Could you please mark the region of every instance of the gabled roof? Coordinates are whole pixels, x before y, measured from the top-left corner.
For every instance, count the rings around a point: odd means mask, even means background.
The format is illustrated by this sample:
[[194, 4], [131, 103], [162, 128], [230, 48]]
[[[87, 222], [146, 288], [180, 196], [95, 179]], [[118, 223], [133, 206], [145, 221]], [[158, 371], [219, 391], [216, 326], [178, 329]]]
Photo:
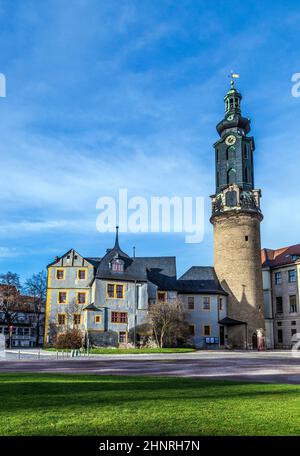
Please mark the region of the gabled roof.
[[300, 244], [290, 246], [281, 248], [273, 250], [271, 249], [262, 249], [261, 252], [262, 268], [270, 267], [271, 268], [278, 267], [290, 264], [294, 264], [300, 260]]
[[227, 293], [221, 286], [215, 272], [213, 267], [209, 267], [193, 266], [177, 280], [177, 291], [180, 293], [207, 294], [220, 294], [227, 295]]

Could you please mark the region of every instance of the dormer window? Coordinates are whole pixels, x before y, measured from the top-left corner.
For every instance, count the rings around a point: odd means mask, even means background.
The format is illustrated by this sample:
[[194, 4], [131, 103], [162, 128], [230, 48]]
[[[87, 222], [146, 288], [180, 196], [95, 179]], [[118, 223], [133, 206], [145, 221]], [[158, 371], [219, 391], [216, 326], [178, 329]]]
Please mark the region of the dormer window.
[[124, 261], [120, 259], [114, 259], [111, 264], [112, 270], [112, 271], [117, 272], [123, 272], [124, 270]]

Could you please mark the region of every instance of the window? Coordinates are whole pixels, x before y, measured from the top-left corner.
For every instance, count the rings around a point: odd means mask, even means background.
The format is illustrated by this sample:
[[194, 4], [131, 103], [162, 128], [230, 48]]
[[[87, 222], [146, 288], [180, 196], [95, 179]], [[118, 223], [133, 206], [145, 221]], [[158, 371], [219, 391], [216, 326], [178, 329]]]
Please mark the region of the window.
[[100, 315], [96, 315], [95, 318], [95, 322], [96, 324], [100, 324], [101, 322], [101, 316]]
[[108, 284], [107, 287], [107, 295], [109, 298], [113, 298], [114, 296], [114, 285], [112, 284]]
[[211, 330], [210, 325], [204, 325], [203, 328], [203, 332], [204, 336], [208, 337], [209, 336], [211, 335]]
[[157, 297], [158, 301], [165, 302], [166, 300], [166, 292], [162, 291], [161, 291], [157, 293]]
[[116, 297], [119, 299], [123, 299], [123, 285], [117, 285], [116, 288]]
[[282, 273], [280, 272], [276, 272], [274, 275], [275, 285], [278, 285], [282, 283]]
[[77, 295], [77, 303], [80, 304], [85, 304], [86, 302], [86, 292], [78, 292]]
[[124, 264], [123, 260], [118, 259], [114, 259], [116, 260], [113, 260], [112, 265], [112, 270], [116, 272], [123, 272], [124, 270]]
[[194, 310], [194, 296], [188, 296], [188, 309], [190, 310]]
[[127, 312], [120, 312], [112, 311], [111, 314], [111, 322], [114, 323], [126, 323], [127, 325], [128, 320], [128, 316]]
[[278, 327], [281, 327], [282, 326], [282, 322], [277, 322]]
[[277, 296], [276, 299], [276, 313], [283, 313], [283, 301], [282, 296]]
[[65, 314], [58, 314], [58, 325], [65, 325], [65, 322], [66, 318]]
[[210, 310], [210, 297], [203, 297], [203, 310]]
[[248, 242], [249, 238], [248, 236], [245, 236], [245, 241]]
[[281, 344], [283, 343], [283, 331], [282, 329], [278, 329], [277, 333], [278, 343]]
[[86, 270], [84, 269], [79, 269], [78, 272], [78, 279], [81, 280], [85, 280], [86, 278]]
[[237, 206], [237, 192], [235, 191], [227, 191], [225, 197], [226, 206], [233, 207]]
[[296, 321], [292, 321], [291, 324], [292, 325], [294, 326], [298, 323]]
[[57, 269], [56, 272], [56, 279], [59, 280], [63, 280], [65, 277], [65, 270], [63, 269]]
[[290, 313], [296, 313], [297, 311], [297, 304], [296, 295], [290, 295], [289, 297], [290, 309]]
[[58, 303], [61, 304], [66, 304], [67, 302], [67, 292], [65, 291], [59, 291], [58, 294]]
[[246, 166], [245, 171], [245, 181], [247, 184], [248, 180], [248, 169]]
[[297, 335], [297, 330], [298, 329], [295, 328], [291, 329], [291, 334], [292, 338], [296, 333]]
[[193, 325], [189, 325], [189, 328], [190, 336], [195, 336], [195, 326]]
[[81, 323], [81, 315], [79, 314], [74, 314], [73, 319], [74, 325], [80, 325]]
[[248, 159], [248, 151], [247, 146], [248, 145], [244, 144], [244, 159]]
[[119, 313], [120, 315], [120, 323], [127, 323], [127, 312], [121, 312]]
[[123, 299], [124, 297], [124, 287], [123, 285], [109, 284], [107, 286], [107, 296], [108, 298], [112, 298]]
[[236, 173], [235, 169], [232, 168], [228, 170], [227, 175], [227, 184], [232, 184], [236, 183]]
[[288, 273], [288, 279], [289, 283], [297, 282], [296, 281], [296, 270], [289, 270]]
[[223, 302], [223, 298], [219, 298], [219, 310], [222, 311], [223, 311], [224, 307]]
[[125, 331], [121, 331], [120, 333], [119, 331], [119, 343], [126, 343], [127, 341], [127, 333]]

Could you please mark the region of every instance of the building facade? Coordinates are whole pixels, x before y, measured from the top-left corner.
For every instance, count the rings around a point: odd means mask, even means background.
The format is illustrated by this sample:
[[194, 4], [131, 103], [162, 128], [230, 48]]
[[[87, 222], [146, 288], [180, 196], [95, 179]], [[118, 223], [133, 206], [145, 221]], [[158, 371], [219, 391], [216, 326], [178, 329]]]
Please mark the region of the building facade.
[[2, 292], [5, 285], [0, 285], [0, 334], [4, 334], [6, 341], [6, 346], [11, 348], [32, 347], [42, 346], [44, 342], [45, 309], [45, 305], [37, 306], [35, 305], [34, 298], [20, 294], [17, 289], [13, 286], [14, 302], [9, 306], [9, 310], [5, 310], [6, 306], [1, 304], [5, 298]]
[[269, 348], [277, 348], [282, 349], [291, 348], [293, 344], [297, 341], [297, 334], [300, 334], [299, 287], [300, 289], [300, 244], [274, 250], [268, 249], [262, 249], [263, 285], [267, 343]]
[[218, 323], [220, 319], [226, 316], [227, 293], [222, 289], [212, 268], [192, 268], [177, 281], [175, 257], [131, 257], [121, 250], [117, 232], [115, 244], [103, 257], [83, 257], [73, 249], [69, 251], [48, 266], [48, 283], [46, 309], [45, 345], [52, 343], [57, 332], [76, 327], [87, 337], [91, 345], [115, 347], [128, 344], [143, 345], [152, 334], [148, 316], [151, 305], [157, 301], [166, 302], [182, 302], [190, 330], [189, 342], [197, 347], [218, 347], [225, 344], [225, 333]]

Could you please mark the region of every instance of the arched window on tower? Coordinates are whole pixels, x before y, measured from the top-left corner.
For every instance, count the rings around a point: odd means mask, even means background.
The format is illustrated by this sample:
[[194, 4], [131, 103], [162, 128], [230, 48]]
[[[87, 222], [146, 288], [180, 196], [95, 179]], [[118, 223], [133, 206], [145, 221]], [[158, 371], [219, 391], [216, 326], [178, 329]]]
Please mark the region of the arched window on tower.
[[227, 173], [227, 183], [228, 185], [236, 183], [236, 170], [234, 168], [230, 168]]
[[245, 182], [248, 183], [249, 181], [249, 176], [248, 169], [246, 166], [245, 171], [245, 175], [244, 173], [245, 178]]

